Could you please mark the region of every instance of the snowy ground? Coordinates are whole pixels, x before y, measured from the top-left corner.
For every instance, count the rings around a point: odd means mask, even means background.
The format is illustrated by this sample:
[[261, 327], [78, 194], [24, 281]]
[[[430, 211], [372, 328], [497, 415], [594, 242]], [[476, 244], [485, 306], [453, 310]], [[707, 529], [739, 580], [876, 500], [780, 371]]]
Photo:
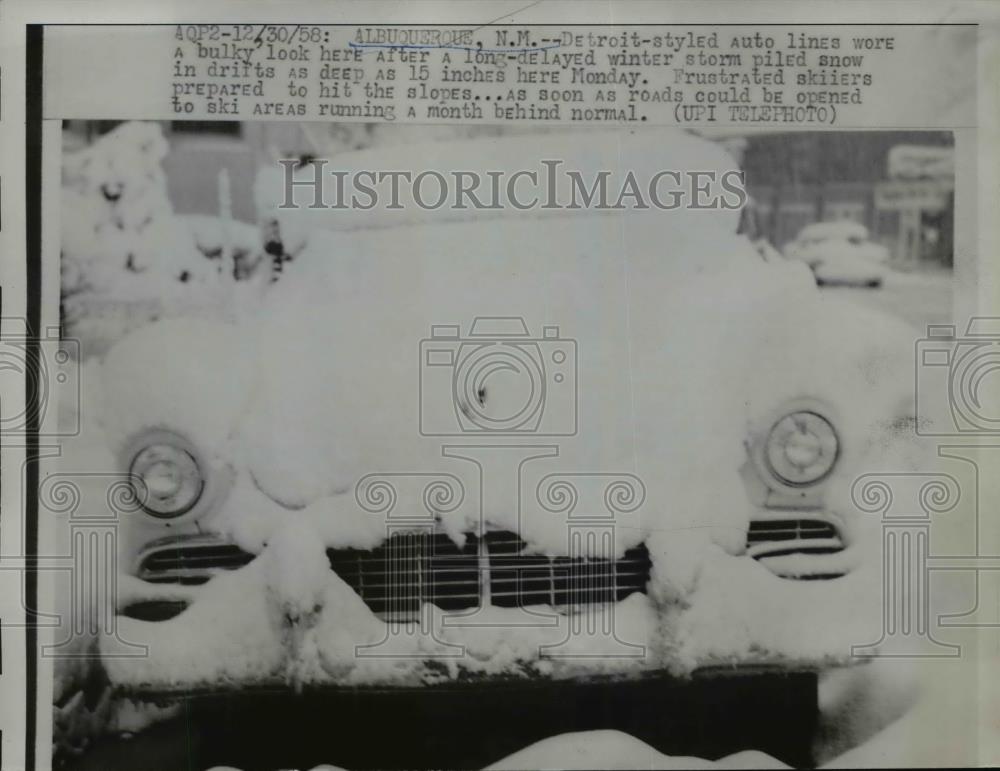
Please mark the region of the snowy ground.
[[921, 336], [925, 333], [927, 324], [941, 324], [950, 323], [952, 319], [952, 271], [936, 270], [934, 271], [905, 273], [892, 270], [888, 273], [881, 288], [831, 286], [824, 288], [825, 292], [847, 297], [865, 307], [878, 309], [899, 317], [918, 330]]

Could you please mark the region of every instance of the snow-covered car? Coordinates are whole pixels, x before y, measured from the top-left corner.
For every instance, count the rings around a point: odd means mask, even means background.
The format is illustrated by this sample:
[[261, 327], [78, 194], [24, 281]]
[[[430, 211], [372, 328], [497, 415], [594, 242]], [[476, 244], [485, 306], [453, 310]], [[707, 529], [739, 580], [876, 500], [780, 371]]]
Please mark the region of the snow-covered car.
[[[300, 245], [281, 280], [268, 286], [259, 306], [234, 320], [164, 319], [130, 333], [85, 373], [85, 439], [92, 465], [102, 445], [113, 468], [133, 485], [138, 505], [120, 526], [115, 634], [100, 638], [107, 676], [119, 692], [160, 696], [254, 688], [388, 693], [472, 684], [558, 684], [562, 693], [604, 682], [684, 684], [712, 683], [713, 699], [679, 701], [678, 721], [728, 708], [754, 714], [755, 735], [736, 745], [773, 751], [815, 714], [815, 672], [852, 663], [851, 648], [878, 640], [881, 620], [879, 521], [855, 508], [851, 487], [860, 473], [907, 460], [911, 334], [899, 321], [820, 294], [803, 263], [766, 260], [736, 231], [739, 213], [723, 209], [658, 211], [423, 211], [403, 210], [285, 212], [280, 228], [297, 227]], [[624, 135], [595, 132], [385, 148], [337, 158], [343, 168], [477, 168], [517, 169], [556, 156], [574, 169], [730, 169], [733, 163], [715, 144], [684, 134], [659, 131]], [[143, 656], [118, 655], [125, 646], [147, 646]], [[736, 730], [719, 716], [699, 725]]]
[[875, 287], [881, 286], [885, 277], [889, 253], [883, 245], [871, 241], [866, 227], [853, 221], [837, 221], [814, 223], [803, 228], [795, 239], [784, 248], [786, 256], [804, 261], [813, 271], [818, 285], [849, 285]]

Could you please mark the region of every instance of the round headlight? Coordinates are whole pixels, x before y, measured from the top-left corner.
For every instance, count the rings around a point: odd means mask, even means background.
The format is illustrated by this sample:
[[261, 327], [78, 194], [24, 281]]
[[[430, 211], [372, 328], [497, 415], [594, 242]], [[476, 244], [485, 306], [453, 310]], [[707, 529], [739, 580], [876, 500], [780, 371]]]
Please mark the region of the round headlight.
[[147, 513], [157, 518], [170, 518], [177, 517], [187, 512], [197, 503], [204, 489], [204, 480], [195, 458], [185, 450], [170, 444], [159, 443], [147, 446], [135, 455], [130, 466], [130, 473], [137, 488], [136, 493]]
[[768, 435], [764, 453], [769, 469], [781, 482], [793, 486], [813, 485], [824, 478], [832, 471], [839, 453], [839, 442], [833, 426], [823, 417], [815, 412], [799, 411], [787, 415], [776, 422]]

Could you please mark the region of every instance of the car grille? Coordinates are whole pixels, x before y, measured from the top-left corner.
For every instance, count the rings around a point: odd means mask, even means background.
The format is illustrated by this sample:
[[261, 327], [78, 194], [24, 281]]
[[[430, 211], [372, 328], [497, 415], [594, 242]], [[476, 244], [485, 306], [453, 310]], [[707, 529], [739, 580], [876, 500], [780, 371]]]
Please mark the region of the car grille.
[[[492, 531], [481, 537], [468, 534], [461, 546], [444, 533], [396, 533], [375, 550], [327, 549], [330, 566], [375, 613], [385, 618], [414, 618], [423, 604], [430, 603], [445, 611], [458, 611], [488, 605], [500, 607], [544, 605], [572, 611], [583, 606], [619, 601], [636, 591], [645, 593], [651, 570], [650, 556], [644, 544], [626, 551], [620, 559], [608, 559], [562, 556], [556, 557], [527, 553], [525, 541], [510, 531]], [[135, 574], [142, 580], [158, 583], [202, 584], [221, 571], [239, 569], [256, 557], [229, 543], [210, 536], [164, 539], [151, 545], [141, 554]], [[823, 569], [784, 571], [781, 560], [792, 555], [830, 555], [845, 549], [837, 527], [822, 518], [753, 520], [748, 529], [747, 554], [785, 577], [816, 579], [839, 577], [843, 572]]]
[[650, 571], [649, 554], [644, 546], [631, 549], [620, 559], [589, 559], [581, 557], [552, 557], [525, 553], [526, 543], [515, 534], [508, 532], [491, 532], [482, 537], [468, 535], [460, 547], [444, 533], [411, 533], [394, 535], [375, 550], [328, 549], [331, 567], [377, 615], [393, 619], [414, 618], [424, 603], [430, 603], [444, 610], [463, 610], [487, 604], [500, 607], [519, 607], [543, 604], [571, 610], [581, 606], [618, 601], [637, 591], [645, 591]]
[[140, 558], [136, 574], [139, 579], [157, 583], [203, 584], [218, 572], [242, 567], [254, 559], [254, 555], [244, 551], [234, 544], [210, 538], [189, 538], [185, 539], [169, 539], [153, 544], [144, 551]]
[[652, 564], [644, 544], [626, 551], [621, 559], [589, 559], [577, 557], [553, 557], [524, 554], [526, 543], [512, 532], [487, 533], [486, 539], [490, 562], [490, 598], [493, 605], [507, 607], [547, 604], [557, 607], [571, 607], [621, 600], [636, 591], [645, 592]]
[[388, 616], [414, 613], [422, 603], [429, 602], [445, 610], [458, 610], [478, 606], [480, 598], [480, 571], [477, 540], [469, 536], [461, 548], [445, 534], [400, 533], [394, 535], [375, 550], [327, 549], [331, 567], [366, 603], [374, 612]]
[[817, 556], [834, 554], [843, 550], [845, 546], [841, 536], [835, 525], [825, 519], [811, 518], [750, 521], [747, 539], [747, 554], [765, 564], [779, 575], [790, 578], [815, 579], [835, 578], [843, 575], [843, 571], [831, 571], [817, 562], [817, 570], [804, 569], [800, 563], [793, 572], [783, 567], [782, 558], [798, 555]]

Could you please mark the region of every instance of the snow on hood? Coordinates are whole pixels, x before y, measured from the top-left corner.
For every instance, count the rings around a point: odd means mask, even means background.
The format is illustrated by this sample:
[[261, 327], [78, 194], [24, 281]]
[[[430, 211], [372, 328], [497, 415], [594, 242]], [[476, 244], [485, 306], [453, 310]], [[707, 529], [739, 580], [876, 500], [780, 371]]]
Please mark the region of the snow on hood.
[[[806, 271], [764, 265], [744, 240], [715, 232], [665, 231], [655, 252], [619, 222], [597, 218], [572, 229], [574, 244], [545, 223], [460, 225], [369, 234], [355, 241], [343, 233], [313, 242], [297, 279], [279, 286], [272, 296], [260, 342], [259, 388], [240, 438], [258, 485], [286, 506], [304, 506], [331, 495], [353, 494], [357, 481], [370, 474], [447, 473], [458, 477], [466, 492], [464, 505], [443, 514], [458, 530], [479, 524], [476, 464], [442, 457], [443, 446], [487, 441], [489, 436], [428, 437], [420, 434], [422, 426], [454, 428], [456, 420], [450, 389], [454, 370], [428, 372], [421, 362], [421, 341], [429, 338], [432, 325], [457, 324], [466, 337], [472, 320], [481, 316], [521, 316], [535, 340], [546, 326], [558, 327], [560, 338], [576, 341], [576, 389], [547, 382], [546, 415], [571, 415], [575, 395], [577, 419], [572, 436], [524, 436], [522, 444], [557, 446], [558, 456], [529, 462], [521, 468], [524, 516], [515, 521], [514, 488], [484, 499], [482, 516], [494, 525], [519, 530], [548, 551], [564, 551], [566, 519], [549, 515], [539, 507], [539, 483], [550, 474], [632, 474], [645, 487], [645, 503], [630, 520], [622, 512], [618, 522], [636, 535], [622, 550], [654, 530], [712, 526], [745, 532], [746, 496], [737, 472], [745, 460], [747, 436], [786, 402], [807, 396], [821, 399], [833, 408], [849, 450], [862, 449], [878, 423], [901, 415], [910, 383], [902, 367], [909, 353], [910, 334], [878, 314], [849, 311], [819, 297]], [[398, 500], [396, 512], [411, 511], [423, 502]], [[508, 396], [498, 389], [486, 393], [487, 406]], [[410, 239], [421, 244], [420, 256], [401, 248]]]
[[233, 425], [245, 414], [252, 392], [250, 387], [255, 376], [251, 342], [243, 330], [234, 325], [209, 322], [199, 319], [173, 319], [144, 327], [124, 339], [109, 352], [100, 371], [100, 383], [90, 383], [91, 390], [100, 389], [104, 395], [102, 422], [114, 448], [118, 449], [138, 433], [146, 429], [163, 428], [188, 437], [204, 455], [214, 460], [231, 461], [224, 452], [225, 444]]

